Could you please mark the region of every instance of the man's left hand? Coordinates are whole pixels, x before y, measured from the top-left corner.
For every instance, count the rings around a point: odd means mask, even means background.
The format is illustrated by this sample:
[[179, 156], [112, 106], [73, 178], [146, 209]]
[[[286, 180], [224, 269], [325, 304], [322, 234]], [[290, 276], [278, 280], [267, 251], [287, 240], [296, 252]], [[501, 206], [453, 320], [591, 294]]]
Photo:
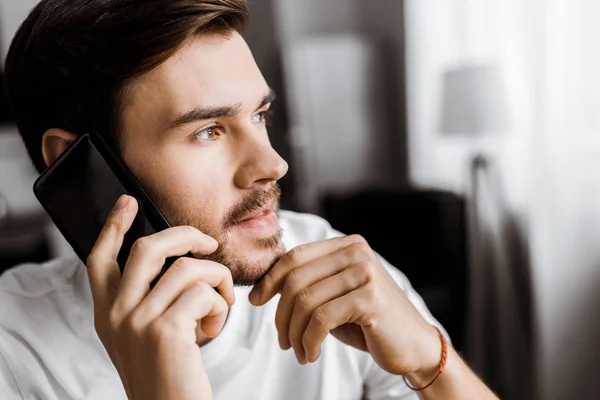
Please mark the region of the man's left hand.
[[280, 259], [254, 288], [250, 294], [250, 300], [254, 306], [263, 305], [277, 294], [281, 294], [275, 320], [279, 336], [280, 347], [285, 350], [293, 348], [300, 363], [314, 362], [319, 358], [321, 345], [329, 333], [346, 344], [370, 353], [378, 364], [389, 373], [401, 375], [434, 371], [440, 361], [441, 346], [437, 332], [430, 324], [426, 322], [388, 272], [364, 238], [356, 234], [304, 245], [294, 248]]

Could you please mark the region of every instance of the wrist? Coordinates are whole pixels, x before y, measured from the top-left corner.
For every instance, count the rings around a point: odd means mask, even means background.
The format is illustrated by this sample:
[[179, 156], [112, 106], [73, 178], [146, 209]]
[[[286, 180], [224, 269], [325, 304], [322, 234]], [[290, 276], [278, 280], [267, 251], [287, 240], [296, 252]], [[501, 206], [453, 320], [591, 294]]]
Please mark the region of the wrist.
[[429, 376], [436, 374], [439, 366], [442, 347], [437, 329], [431, 325], [427, 325], [426, 330], [419, 335], [419, 341], [414, 347], [415, 351], [413, 364], [415, 367], [407, 376], [416, 379], [424, 378], [426, 381]]
[[445, 370], [448, 359], [449, 346], [441, 331], [432, 326], [428, 330], [428, 334], [423, 335], [423, 339], [417, 359], [419, 367], [404, 376], [404, 378], [411, 381], [406, 383], [414, 390], [421, 390], [430, 386], [436, 381]]

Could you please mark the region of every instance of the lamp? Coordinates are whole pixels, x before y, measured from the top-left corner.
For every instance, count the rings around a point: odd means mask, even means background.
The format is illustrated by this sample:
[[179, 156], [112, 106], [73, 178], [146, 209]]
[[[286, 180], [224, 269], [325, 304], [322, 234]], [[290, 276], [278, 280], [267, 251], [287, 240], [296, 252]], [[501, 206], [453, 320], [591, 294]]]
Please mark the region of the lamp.
[[[443, 134], [457, 136], [466, 136], [472, 139], [471, 145], [474, 149], [471, 161], [471, 177], [477, 174], [479, 168], [487, 169], [490, 156], [482, 154], [481, 146], [476, 146], [476, 142], [484, 137], [507, 131], [510, 125], [508, 108], [503, 81], [500, 70], [493, 62], [486, 64], [470, 64], [451, 68], [445, 71], [443, 78], [441, 121], [440, 129]], [[474, 186], [476, 182], [471, 182]]]
[[499, 69], [495, 64], [482, 64], [480, 65], [468, 65], [449, 69], [444, 73], [443, 84], [441, 131], [450, 134], [456, 134], [479, 135], [491, 132], [507, 131], [509, 124], [508, 112], [503, 83]]

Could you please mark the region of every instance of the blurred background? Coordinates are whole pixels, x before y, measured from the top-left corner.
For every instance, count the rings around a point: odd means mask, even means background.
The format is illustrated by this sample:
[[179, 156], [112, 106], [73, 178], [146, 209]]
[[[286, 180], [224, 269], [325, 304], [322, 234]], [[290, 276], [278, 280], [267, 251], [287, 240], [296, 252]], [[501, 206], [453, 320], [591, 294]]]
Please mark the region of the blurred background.
[[[362, 233], [376, 251], [407, 275], [451, 336], [454, 344], [475, 370], [503, 399], [600, 399], [600, 375], [596, 369], [600, 341], [600, 205], [600, 2], [580, 0], [287, 0], [250, 0], [253, 20], [245, 35], [267, 80], [279, 95], [270, 132], [274, 146], [290, 163], [290, 172], [282, 182], [284, 208], [321, 215], [344, 233]], [[0, 271], [24, 261], [41, 261], [70, 251], [34, 199], [31, 189], [35, 176], [4, 102], [0, 99]], [[0, 0], [0, 30], [2, 59], [17, 28], [36, 0]]]

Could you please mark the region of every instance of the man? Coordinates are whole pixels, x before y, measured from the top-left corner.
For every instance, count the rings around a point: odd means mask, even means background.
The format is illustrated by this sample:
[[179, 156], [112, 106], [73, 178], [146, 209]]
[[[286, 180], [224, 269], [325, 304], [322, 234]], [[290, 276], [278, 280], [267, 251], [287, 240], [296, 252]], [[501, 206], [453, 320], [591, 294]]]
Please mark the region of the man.
[[[0, 392], [11, 398], [86, 399], [384, 399], [417, 398], [416, 388], [425, 399], [494, 398], [448, 345], [439, 326], [403, 275], [379, 259], [362, 237], [341, 235], [320, 218], [277, 210], [279, 198], [277, 183], [288, 167], [271, 146], [264, 121], [274, 97], [239, 32], [247, 24], [248, 12], [245, 0], [44, 0], [34, 9], [13, 40], [6, 63], [7, 88], [19, 129], [33, 161], [40, 172], [49, 165], [83, 132], [100, 132], [113, 145], [174, 227], [136, 242], [121, 277], [115, 257], [138, 209], [135, 200], [125, 195], [118, 201], [85, 266], [74, 258], [18, 267], [0, 279]], [[165, 258], [190, 253], [197, 257], [180, 257], [151, 291], [148, 284], [156, 277]]]

